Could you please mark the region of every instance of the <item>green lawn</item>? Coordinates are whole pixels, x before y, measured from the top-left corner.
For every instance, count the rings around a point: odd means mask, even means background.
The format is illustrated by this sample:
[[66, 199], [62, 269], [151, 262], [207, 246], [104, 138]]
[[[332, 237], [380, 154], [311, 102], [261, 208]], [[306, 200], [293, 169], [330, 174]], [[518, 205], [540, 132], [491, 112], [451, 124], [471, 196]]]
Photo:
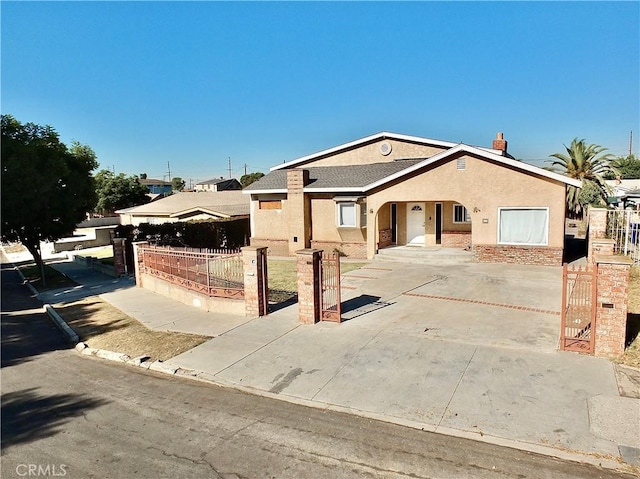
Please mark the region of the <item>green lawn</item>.
[[[297, 283], [296, 260], [277, 259], [268, 259], [268, 271], [269, 289], [274, 290], [293, 292], [297, 292]], [[341, 262], [341, 274], [358, 269], [367, 264], [365, 263]]]

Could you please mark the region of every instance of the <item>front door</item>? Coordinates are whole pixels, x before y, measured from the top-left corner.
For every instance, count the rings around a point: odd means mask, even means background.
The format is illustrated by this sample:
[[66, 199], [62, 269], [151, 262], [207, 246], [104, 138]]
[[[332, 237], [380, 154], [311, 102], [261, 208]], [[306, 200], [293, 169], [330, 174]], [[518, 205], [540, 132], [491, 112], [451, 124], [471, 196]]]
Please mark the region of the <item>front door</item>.
[[425, 203], [407, 203], [407, 244], [412, 245], [424, 246], [425, 240]]

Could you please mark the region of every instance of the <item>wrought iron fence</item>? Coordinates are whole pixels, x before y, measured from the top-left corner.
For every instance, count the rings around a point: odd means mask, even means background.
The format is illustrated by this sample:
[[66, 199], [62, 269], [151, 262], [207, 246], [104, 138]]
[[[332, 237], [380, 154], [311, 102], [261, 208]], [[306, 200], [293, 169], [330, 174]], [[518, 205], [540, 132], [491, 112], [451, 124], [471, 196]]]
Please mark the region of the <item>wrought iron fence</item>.
[[222, 250], [192, 251], [186, 248], [150, 247], [142, 247], [139, 253], [142, 259], [142, 271], [172, 283], [209, 296], [227, 297], [240, 299], [244, 297], [244, 279], [243, 262], [241, 254], [237, 251]]
[[337, 254], [329, 254], [322, 256], [320, 261], [321, 303], [321, 316], [323, 320], [341, 322], [341, 299], [340, 276], [340, 256]]
[[569, 269], [565, 262], [563, 271], [562, 311], [560, 349], [593, 354], [595, 342], [595, 332], [596, 292], [597, 270], [596, 265]]
[[626, 255], [632, 258], [635, 264], [640, 264], [640, 210], [609, 210], [607, 213], [607, 237], [615, 240], [615, 252]]

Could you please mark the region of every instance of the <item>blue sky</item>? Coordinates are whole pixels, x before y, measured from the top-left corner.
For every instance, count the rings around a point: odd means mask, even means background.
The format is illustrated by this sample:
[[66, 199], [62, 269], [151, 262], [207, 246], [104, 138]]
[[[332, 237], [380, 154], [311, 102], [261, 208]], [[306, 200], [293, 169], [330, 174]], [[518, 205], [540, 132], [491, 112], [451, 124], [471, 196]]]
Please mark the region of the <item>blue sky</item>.
[[247, 171], [268, 171], [270, 166], [381, 131], [388, 131], [489, 147], [497, 131], [504, 132], [512, 155], [538, 165], [576, 137], [605, 146], [618, 156], [628, 154], [630, 130], [634, 130], [633, 151], [638, 154], [640, 131], [640, 11], [638, 2], [291, 2], [1, 2], [2, 20], [2, 114], [13, 114], [19, 121], [53, 125], [66, 143], [74, 139], [92, 146], [102, 167], [129, 174], [147, 173], [151, 178], [167, 178], [169, 161], [172, 176], [180, 176], [189, 183], [227, 175], [230, 156], [235, 178]]

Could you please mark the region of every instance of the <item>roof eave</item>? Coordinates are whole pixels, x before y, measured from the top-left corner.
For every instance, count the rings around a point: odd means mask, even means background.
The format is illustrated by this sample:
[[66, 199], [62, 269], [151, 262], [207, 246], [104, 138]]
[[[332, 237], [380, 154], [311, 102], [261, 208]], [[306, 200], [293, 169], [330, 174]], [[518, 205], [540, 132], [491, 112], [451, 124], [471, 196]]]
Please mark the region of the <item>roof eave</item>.
[[277, 188], [279, 189], [272, 189], [250, 190], [242, 190], [243, 195], [244, 194], [264, 194], [287, 193], [287, 189]]
[[362, 144], [381, 139], [394, 139], [433, 145], [448, 148], [455, 147], [456, 143], [408, 135], [386, 132], [383, 131], [354, 141], [343, 144], [302, 157], [284, 163], [270, 168], [271, 171], [293, 167], [298, 164], [331, 154], [339, 152]]
[[363, 188], [365, 192], [378, 187], [395, 180], [459, 152], [471, 153], [519, 169], [573, 186], [581, 188], [583, 183], [580, 180], [574, 179], [519, 161], [498, 154], [492, 153], [487, 150], [463, 144], [460, 144], [450, 149], [442, 152], [421, 162], [368, 185]]

